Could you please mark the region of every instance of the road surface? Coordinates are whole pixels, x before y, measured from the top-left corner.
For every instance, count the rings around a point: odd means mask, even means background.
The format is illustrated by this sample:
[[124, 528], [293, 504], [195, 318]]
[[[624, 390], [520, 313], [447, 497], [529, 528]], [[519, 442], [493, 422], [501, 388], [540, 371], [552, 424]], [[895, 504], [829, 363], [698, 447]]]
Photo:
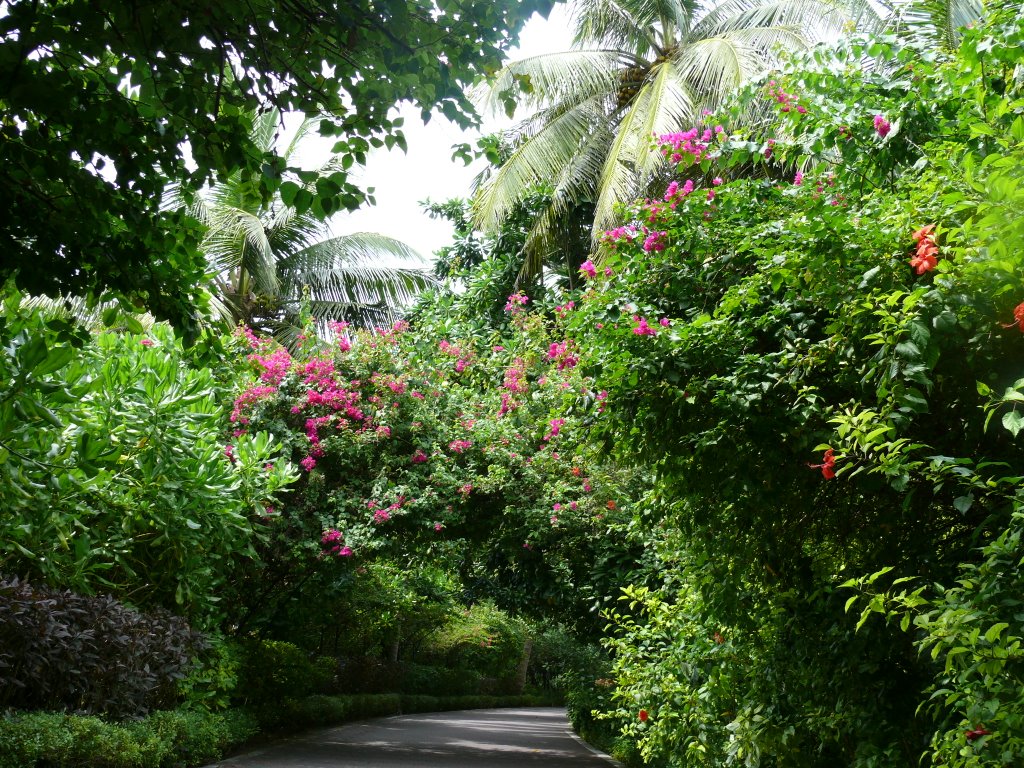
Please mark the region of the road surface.
[[610, 758], [595, 752], [572, 735], [563, 708], [522, 708], [478, 710], [398, 716], [359, 722], [313, 732], [215, 763], [219, 768], [518, 768], [608, 768], [619, 764]]

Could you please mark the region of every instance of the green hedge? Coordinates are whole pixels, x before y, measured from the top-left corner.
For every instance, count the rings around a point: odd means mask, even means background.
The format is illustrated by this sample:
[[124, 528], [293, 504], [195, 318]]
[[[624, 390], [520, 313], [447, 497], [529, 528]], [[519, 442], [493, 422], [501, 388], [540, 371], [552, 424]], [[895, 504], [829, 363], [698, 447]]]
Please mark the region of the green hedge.
[[259, 732], [258, 722], [252, 714], [239, 710], [215, 714], [207, 712], [174, 710], [155, 713], [139, 721], [112, 724], [97, 717], [50, 713], [30, 713], [0, 719], [0, 768], [31, 768], [36, 765], [57, 768], [85, 766], [100, 768], [159, 768], [165, 766], [200, 765], [220, 758], [227, 749], [244, 742]]
[[227, 751], [236, 749], [258, 734], [276, 733], [394, 714], [480, 708], [552, 705], [558, 703], [542, 696], [469, 696], [447, 697], [388, 694], [371, 694], [348, 696], [317, 696], [284, 700], [274, 707], [236, 709], [218, 713], [179, 710], [159, 712], [135, 722], [111, 723], [96, 717], [51, 713], [17, 714], [0, 719], [0, 768], [176, 768], [201, 765], [220, 759]]

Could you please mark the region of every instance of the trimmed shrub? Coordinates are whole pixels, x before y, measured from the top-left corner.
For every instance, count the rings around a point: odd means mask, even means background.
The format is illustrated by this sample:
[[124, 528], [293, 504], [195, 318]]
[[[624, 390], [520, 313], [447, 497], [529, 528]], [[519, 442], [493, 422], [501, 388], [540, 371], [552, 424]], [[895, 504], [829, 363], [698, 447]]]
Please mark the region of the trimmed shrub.
[[141, 614], [108, 596], [87, 596], [30, 585], [17, 579], [0, 578], [0, 706], [12, 708], [69, 711], [88, 714], [104, 713], [117, 718], [137, 716], [155, 708], [173, 706], [177, 696], [177, 682], [183, 678], [195, 653], [205, 645], [201, 635], [192, 631], [184, 620], [166, 613]]
[[228, 747], [239, 744], [257, 733], [258, 727], [252, 715], [239, 711], [216, 714], [194, 711], [175, 710], [155, 713], [141, 720], [122, 724], [109, 723], [97, 717], [52, 713], [31, 713], [0, 719], [0, 768], [13, 768], [89, 766], [93, 768], [159, 768], [163, 766], [198, 765], [220, 758]]

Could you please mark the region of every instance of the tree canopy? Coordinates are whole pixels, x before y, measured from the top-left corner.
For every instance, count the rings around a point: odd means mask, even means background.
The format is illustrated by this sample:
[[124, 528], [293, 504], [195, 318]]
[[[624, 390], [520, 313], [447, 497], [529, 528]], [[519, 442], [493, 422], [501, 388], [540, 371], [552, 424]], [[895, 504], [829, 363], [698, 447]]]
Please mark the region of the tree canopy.
[[[278, 191], [287, 203], [322, 216], [359, 206], [371, 197], [351, 182], [347, 169], [363, 161], [371, 146], [405, 147], [400, 120], [390, 116], [391, 107], [403, 100], [419, 105], [426, 120], [434, 107], [463, 126], [476, 120], [462, 89], [480, 74], [497, 68], [525, 18], [551, 8], [550, 0], [471, 2], [332, 0], [307, 1], [233, 0], [212, 5], [204, 2], [145, 3], [134, 0], [37, 0], [2, 4], [0, 34], [0, 207], [5, 213], [0, 229], [0, 280], [16, 273], [19, 285], [30, 292], [100, 295], [108, 290], [188, 328], [196, 311], [196, 290], [207, 267], [198, 249], [199, 231], [187, 222], [184, 211], [160, 210], [161, 195], [172, 180], [193, 189], [236, 172], [265, 200]], [[273, 108], [326, 116], [319, 131], [339, 138], [334, 148], [342, 168], [309, 191], [279, 159], [260, 151], [250, 139], [248, 111]]]

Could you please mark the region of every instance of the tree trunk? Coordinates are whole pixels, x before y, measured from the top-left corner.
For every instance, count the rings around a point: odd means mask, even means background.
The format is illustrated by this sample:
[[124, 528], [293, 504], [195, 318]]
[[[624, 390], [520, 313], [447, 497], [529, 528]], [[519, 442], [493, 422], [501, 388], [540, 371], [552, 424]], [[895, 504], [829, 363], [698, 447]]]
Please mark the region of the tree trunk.
[[525, 688], [528, 670], [532, 652], [533, 642], [531, 638], [527, 638], [524, 642], [521, 656], [513, 683], [513, 693], [517, 694], [522, 694]]

